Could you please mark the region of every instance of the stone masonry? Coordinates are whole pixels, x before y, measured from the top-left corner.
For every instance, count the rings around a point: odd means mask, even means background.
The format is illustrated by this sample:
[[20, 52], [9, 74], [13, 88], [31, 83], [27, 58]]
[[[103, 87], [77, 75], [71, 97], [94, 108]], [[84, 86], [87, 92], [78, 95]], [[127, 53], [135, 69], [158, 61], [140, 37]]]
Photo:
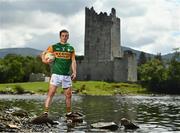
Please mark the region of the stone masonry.
[[107, 13], [102, 13], [97, 14], [92, 7], [91, 9], [87, 8], [85, 10], [85, 53], [84, 58], [85, 59], [77, 60], [77, 80], [97, 80], [101, 81], [120, 82], [126, 82], [128, 81], [133, 82], [137, 81], [137, 66], [136, 55], [130, 51], [126, 51], [123, 53], [121, 48], [120, 27], [120, 20], [116, 15], [116, 11], [113, 7], [109, 16]]

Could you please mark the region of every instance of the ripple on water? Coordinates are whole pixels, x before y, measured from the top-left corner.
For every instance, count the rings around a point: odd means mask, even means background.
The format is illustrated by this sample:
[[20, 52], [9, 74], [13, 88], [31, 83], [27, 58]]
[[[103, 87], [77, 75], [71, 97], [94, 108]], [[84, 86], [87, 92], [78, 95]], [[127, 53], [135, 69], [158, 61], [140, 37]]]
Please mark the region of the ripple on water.
[[[120, 118], [124, 117], [129, 119], [136, 123], [141, 128], [135, 131], [137, 133], [148, 133], [171, 132], [180, 131], [180, 119], [179, 121], [180, 115], [180, 97], [164, 96], [123, 96], [125, 97], [119, 96], [106, 97], [86, 96], [73, 96], [72, 103], [73, 109], [77, 109], [81, 111], [85, 116], [85, 121], [88, 122], [84, 125], [80, 125], [70, 130], [73, 132], [82, 132], [86, 131], [90, 127], [86, 127], [91, 123], [102, 121], [114, 121], [119, 122]], [[16, 96], [2, 95], [0, 98], [0, 105], [2, 104], [4, 105], [9, 104], [16, 107], [20, 107], [27, 110], [32, 113], [37, 114], [43, 110], [44, 100], [46, 96], [36, 95]], [[63, 96], [54, 96], [52, 107], [50, 111], [53, 118], [57, 118], [61, 116], [65, 111], [65, 105]], [[67, 126], [61, 124], [53, 129], [52, 128], [52, 132], [67, 132]], [[123, 128], [119, 130], [123, 132]], [[61, 123], [61, 120], [58, 121]]]

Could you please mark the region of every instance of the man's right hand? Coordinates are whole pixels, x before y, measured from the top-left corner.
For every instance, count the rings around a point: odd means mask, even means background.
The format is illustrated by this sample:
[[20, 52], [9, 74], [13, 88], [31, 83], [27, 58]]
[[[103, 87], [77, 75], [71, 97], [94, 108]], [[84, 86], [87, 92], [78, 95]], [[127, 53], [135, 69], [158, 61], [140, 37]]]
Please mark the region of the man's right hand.
[[46, 51], [43, 51], [41, 55], [42, 62], [46, 64], [49, 64], [51, 62], [47, 60], [45, 58]]

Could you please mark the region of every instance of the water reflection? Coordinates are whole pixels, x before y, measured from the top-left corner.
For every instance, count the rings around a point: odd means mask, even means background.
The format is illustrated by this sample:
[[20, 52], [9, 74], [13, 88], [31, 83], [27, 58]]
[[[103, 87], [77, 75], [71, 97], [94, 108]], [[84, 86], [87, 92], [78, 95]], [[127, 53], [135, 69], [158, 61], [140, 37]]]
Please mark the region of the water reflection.
[[[176, 132], [174, 131], [180, 132], [180, 96], [82, 96], [74, 95], [72, 101], [73, 105], [73, 109], [83, 112], [85, 115], [86, 129], [84, 125], [78, 126], [73, 129], [75, 131], [87, 131], [87, 128], [89, 128], [89, 124], [97, 122], [108, 122], [113, 121], [119, 124], [120, 118], [124, 117], [129, 119], [136, 123], [141, 128], [133, 132], [140, 132], [144, 133], [155, 132]], [[45, 96], [37, 95], [27, 96], [22, 96], [18, 95], [14, 96], [8, 95], [0, 95], [0, 107], [9, 105], [10, 106], [14, 106], [19, 107], [37, 115], [42, 113], [43, 109]], [[50, 115], [56, 119], [59, 119], [65, 112], [65, 108], [64, 95], [54, 96], [53, 102], [51, 106]], [[121, 128], [116, 132], [127, 132]]]

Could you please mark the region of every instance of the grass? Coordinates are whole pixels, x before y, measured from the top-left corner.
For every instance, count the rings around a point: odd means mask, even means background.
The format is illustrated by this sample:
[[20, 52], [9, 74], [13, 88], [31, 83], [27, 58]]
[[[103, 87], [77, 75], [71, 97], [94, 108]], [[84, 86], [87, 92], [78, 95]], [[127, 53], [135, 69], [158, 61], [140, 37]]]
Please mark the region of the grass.
[[[147, 90], [140, 85], [135, 83], [111, 83], [100, 81], [75, 81], [73, 84], [73, 90], [79, 94], [94, 95], [110, 95], [123, 94], [121, 95], [128, 94], [148, 94]], [[17, 90], [13, 88], [16, 88], [17, 86], [21, 88], [21, 92], [23, 88], [27, 93], [27, 91], [30, 92], [38, 94], [42, 94], [47, 93], [48, 89], [48, 83], [46, 82], [27, 82], [25, 83], [14, 83], [4, 84], [0, 84], [0, 92], [17, 91]], [[63, 89], [58, 89], [58, 93], [63, 93]]]

